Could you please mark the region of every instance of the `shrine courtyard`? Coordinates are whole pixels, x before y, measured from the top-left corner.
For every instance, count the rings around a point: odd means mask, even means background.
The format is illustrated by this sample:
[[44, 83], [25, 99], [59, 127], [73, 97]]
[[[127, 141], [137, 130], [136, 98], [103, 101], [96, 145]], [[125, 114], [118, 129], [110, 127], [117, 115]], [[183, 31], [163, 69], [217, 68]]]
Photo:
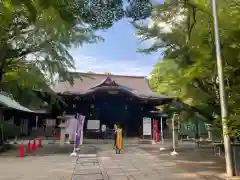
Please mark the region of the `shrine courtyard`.
[[[151, 144], [143, 144], [130, 141], [126, 144], [123, 154], [118, 155], [114, 153], [111, 142], [107, 143], [101, 143], [98, 139], [98, 143], [90, 144], [85, 144], [82, 146], [78, 157], [70, 157], [69, 155], [72, 151], [72, 145], [66, 145], [60, 149], [59, 144], [49, 144], [44, 141], [44, 147], [40, 148], [33, 152], [22, 158], [17, 157], [17, 151], [15, 150], [9, 151], [0, 155], [0, 180], [84, 180], [189, 180], [207, 180], [219, 180], [224, 172], [224, 160], [218, 157], [214, 157], [213, 153], [208, 149], [200, 149], [196, 151], [193, 146], [194, 145], [186, 144], [185, 146], [181, 147], [179, 156], [174, 157], [169, 155], [172, 150], [159, 151], [160, 144], [153, 145]], [[171, 142], [166, 142], [165, 145], [171, 147]]]
[[[60, 122], [56, 117], [64, 114], [71, 115], [75, 115], [79, 113], [85, 116], [86, 121], [84, 127], [84, 138], [93, 140], [93, 142], [83, 144], [80, 149], [79, 156], [75, 157], [69, 156], [73, 149], [73, 145], [65, 145], [61, 148], [58, 143], [50, 144], [44, 139], [44, 147], [32, 152], [21, 158], [17, 157], [19, 145], [13, 150], [0, 154], [0, 180], [107, 180], [202, 180], [206, 179], [213, 180], [220, 179], [224, 173], [224, 159], [219, 157], [214, 156], [213, 149], [200, 149], [196, 150], [193, 145], [184, 145], [179, 150], [179, 156], [170, 156], [172, 143], [165, 141], [166, 151], [160, 151], [161, 144], [141, 143], [129, 139], [126, 143], [123, 154], [115, 154], [112, 145], [112, 140], [106, 140], [107, 142], [97, 139], [100, 125], [104, 124], [111, 128], [116, 123], [121, 125], [125, 131], [128, 138], [143, 137], [143, 117], [160, 120], [154, 113], [156, 110], [156, 106], [167, 104], [175, 101], [175, 98], [153, 92], [150, 88], [147, 79], [143, 77], [120, 76], [112, 75], [92, 74], [90, 78], [81, 79], [76, 78], [73, 86], [65, 82], [60, 82], [52, 89], [65, 103], [59, 103], [60, 108], [53, 107], [51, 114], [50, 123], [46, 123], [46, 129], [58, 126]], [[38, 121], [30, 121], [25, 132], [31, 135], [29, 128], [39, 127], [35, 129], [41, 129], [45, 121], [47, 115], [39, 115]], [[166, 119], [163, 119], [162, 128], [166, 138], [168, 133], [164, 130], [171, 132], [167, 126]], [[92, 128], [88, 128], [88, 122], [99, 120], [99, 126]], [[44, 93], [43, 100], [47, 102], [47, 92], [38, 92], [40, 97]], [[37, 136], [47, 137], [43, 133]]]

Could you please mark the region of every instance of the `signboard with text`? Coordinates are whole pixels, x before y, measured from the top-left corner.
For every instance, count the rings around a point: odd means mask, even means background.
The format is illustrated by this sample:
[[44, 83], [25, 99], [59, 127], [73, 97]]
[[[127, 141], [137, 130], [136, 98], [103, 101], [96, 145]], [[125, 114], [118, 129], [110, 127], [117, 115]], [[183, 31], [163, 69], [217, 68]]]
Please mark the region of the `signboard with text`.
[[100, 128], [100, 120], [88, 120], [87, 123], [87, 130], [99, 130]]
[[143, 135], [150, 135], [151, 137], [152, 133], [152, 127], [151, 118], [145, 117], [143, 119]]

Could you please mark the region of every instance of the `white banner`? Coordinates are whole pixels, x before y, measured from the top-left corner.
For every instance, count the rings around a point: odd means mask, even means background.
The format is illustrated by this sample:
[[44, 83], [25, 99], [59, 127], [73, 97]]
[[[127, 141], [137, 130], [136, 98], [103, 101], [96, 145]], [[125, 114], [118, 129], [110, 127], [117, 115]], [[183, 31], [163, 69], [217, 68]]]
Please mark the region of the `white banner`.
[[145, 117], [143, 117], [143, 135], [152, 135], [152, 127], [151, 118]]
[[83, 141], [83, 131], [85, 119], [85, 116], [82, 116], [81, 126], [80, 133], [80, 145], [82, 145]]
[[66, 126], [65, 133], [68, 134], [69, 134], [69, 140], [71, 141], [75, 141], [76, 132], [77, 128], [77, 119], [73, 117], [69, 117], [69, 119], [65, 122]]

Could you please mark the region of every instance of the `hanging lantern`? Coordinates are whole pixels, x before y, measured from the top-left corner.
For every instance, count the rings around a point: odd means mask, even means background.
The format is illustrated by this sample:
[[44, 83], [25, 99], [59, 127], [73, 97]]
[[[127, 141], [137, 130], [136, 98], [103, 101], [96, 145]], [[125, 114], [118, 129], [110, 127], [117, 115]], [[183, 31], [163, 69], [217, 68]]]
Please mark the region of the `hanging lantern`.
[[76, 108], [76, 104], [73, 104], [73, 108]]
[[126, 111], [128, 108], [126, 104], [124, 108]]
[[92, 109], [94, 109], [94, 104], [91, 104], [90, 107]]

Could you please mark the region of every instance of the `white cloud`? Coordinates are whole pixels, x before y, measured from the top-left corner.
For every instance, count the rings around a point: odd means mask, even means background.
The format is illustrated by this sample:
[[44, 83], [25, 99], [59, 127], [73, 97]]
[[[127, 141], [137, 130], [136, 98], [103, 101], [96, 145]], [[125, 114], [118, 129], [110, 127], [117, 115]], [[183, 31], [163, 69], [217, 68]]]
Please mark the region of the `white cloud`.
[[89, 72], [89, 71], [98, 73], [111, 72], [112, 74], [123, 75], [129, 75], [144, 76], [148, 76], [152, 70], [154, 64], [152, 63], [145, 63], [139, 60], [124, 60], [118, 61], [102, 59], [89, 56], [79, 55], [78, 55], [74, 53], [73, 55], [76, 65], [76, 71], [83, 72]]

